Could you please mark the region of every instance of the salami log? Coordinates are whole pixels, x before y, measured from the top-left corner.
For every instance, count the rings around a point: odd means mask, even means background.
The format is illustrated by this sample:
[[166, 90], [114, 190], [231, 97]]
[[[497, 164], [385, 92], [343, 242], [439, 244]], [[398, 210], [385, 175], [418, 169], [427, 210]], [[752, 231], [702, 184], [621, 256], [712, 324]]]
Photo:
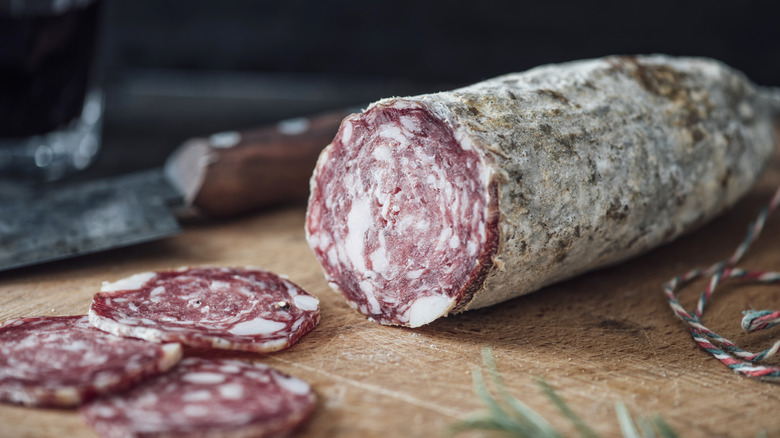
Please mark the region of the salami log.
[[754, 184], [774, 149], [769, 99], [740, 73], [712, 59], [654, 56], [612, 57], [539, 67], [523, 73], [505, 75], [457, 90], [406, 98], [384, 99], [345, 119], [332, 143], [322, 151], [311, 180], [305, 235], [331, 286], [343, 294], [352, 307], [376, 322], [417, 327], [449, 314], [496, 304], [592, 269], [622, 261], [671, 240], [705, 222], [735, 203]]
[[169, 373], [147, 381], [122, 394], [96, 400], [81, 409], [81, 417], [103, 438], [147, 437], [254, 437], [285, 436], [300, 425], [313, 411], [316, 398], [310, 386], [306, 383], [261, 364], [225, 359], [207, 359], [191, 357], [185, 359]]
[[0, 324], [0, 400], [8, 402], [32, 406], [69, 407], [75, 406], [97, 395], [125, 389], [143, 378], [167, 371], [181, 359], [181, 348], [179, 344], [155, 344], [139, 340], [116, 337], [92, 327], [86, 316], [54, 316], [16, 319]]
[[254, 268], [203, 267], [185, 268], [169, 271], [140, 273], [117, 281], [104, 283], [100, 292], [94, 296], [89, 312], [90, 322], [97, 327], [114, 335], [135, 337], [155, 342], [177, 342], [194, 347], [249, 351], [261, 353], [275, 351], [289, 347], [307, 333], [315, 328], [319, 321], [319, 300], [288, 280], [266, 271]]

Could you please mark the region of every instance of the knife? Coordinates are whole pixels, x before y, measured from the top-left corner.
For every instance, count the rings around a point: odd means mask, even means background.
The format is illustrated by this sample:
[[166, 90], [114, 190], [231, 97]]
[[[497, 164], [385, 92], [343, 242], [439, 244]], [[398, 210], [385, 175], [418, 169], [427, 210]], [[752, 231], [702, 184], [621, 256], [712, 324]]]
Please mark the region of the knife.
[[230, 217], [273, 206], [305, 199], [308, 195], [308, 181], [320, 152], [334, 137], [342, 119], [356, 109], [342, 109], [304, 118], [288, 119], [272, 125], [250, 130], [218, 133], [205, 138], [189, 139], [173, 152], [163, 167], [99, 180], [78, 182], [31, 192], [22, 197], [0, 203], [0, 271], [117, 248], [158, 239], [178, 233], [182, 229], [175, 214], [186, 211], [217, 219]]

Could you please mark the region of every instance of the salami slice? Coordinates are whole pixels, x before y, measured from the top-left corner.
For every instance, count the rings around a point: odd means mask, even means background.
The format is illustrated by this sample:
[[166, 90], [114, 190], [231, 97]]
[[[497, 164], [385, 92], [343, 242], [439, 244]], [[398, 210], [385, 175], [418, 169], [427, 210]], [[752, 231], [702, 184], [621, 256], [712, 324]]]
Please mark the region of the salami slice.
[[179, 344], [155, 344], [139, 340], [117, 337], [98, 330], [89, 323], [87, 316], [54, 316], [16, 319], [0, 324], [0, 400], [13, 403], [34, 406], [67, 407], [76, 406], [97, 395], [125, 389], [141, 379], [167, 371], [181, 359], [181, 348]]
[[194, 347], [249, 351], [261, 353], [280, 350], [290, 346], [307, 333], [314, 329], [319, 321], [319, 300], [291, 282], [272, 273], [254, 268], [201, 267], [185, 268], [170, 271], [141, 273], [111, 283], [106, 282], [99, 293], [94, 296], [89, 312], [89, 318], [93, 325], [114, 335], [135, 337], [155, 342], [177, 342]]
[[316, 398], [310, 386], [305, 382], [272, 369], [263, 364], [224, 359], [214, 360], [193, 357], [185, 359], [170, 372], [135, 387], [126, 393], [96, 400], [80, 409], [82, 417], [101, 437], [254, 437], [283, 436], [298, 427], [313, 411]]
[[452, 313], [492, 305], [595, 268], [616, 263], [669, 241], [703, 223], [735, 203], [752, 186], [774, 150], [769, 100], [741, 74], [714, 60], [659, 56], [613, 57], [540, 67], [524, 73], [506, 75], [453, 91], [406, 98], [384, 99], [345, 119], [332, 143], [322, 152], [312, 177], [306, 223], [307, 239], [332, 287], [343, 294], [351, 306], [376, 322], [416, 327]]

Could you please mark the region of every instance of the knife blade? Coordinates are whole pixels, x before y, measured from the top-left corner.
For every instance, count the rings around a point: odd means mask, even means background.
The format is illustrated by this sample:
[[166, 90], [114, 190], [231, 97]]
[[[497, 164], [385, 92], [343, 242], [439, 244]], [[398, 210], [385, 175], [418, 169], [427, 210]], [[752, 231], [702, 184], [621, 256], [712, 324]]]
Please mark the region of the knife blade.
[[230, 217], [289, 202], [304, 200], [308, 195], [308, 181], [320, 152], [334, 137], [341, 120], [353, 110], [342, 109], [306, 118], [289, 119], [276, 124], [250, 130], [225, 132], [186, 141], [167, 159], [164, 167], [103, 179], [69, 184], [30, 192], [21, 197], [0, 203], [0, 271], [112, 249], [168, 237], [182, 230], [175, 213], [187, 210], [216, 219]]
[[171, 213], [171, 209], [181, 203], [182, 197], [168, 182], [160, 170], [151, 170], [103, 180], [67, 185], [43, 191], [33, 191], [23, 200], [3, 203], [0, 210], [0, 270], [16, 268], [148, 241], [174, 234], [180, 230], [179, 224]]

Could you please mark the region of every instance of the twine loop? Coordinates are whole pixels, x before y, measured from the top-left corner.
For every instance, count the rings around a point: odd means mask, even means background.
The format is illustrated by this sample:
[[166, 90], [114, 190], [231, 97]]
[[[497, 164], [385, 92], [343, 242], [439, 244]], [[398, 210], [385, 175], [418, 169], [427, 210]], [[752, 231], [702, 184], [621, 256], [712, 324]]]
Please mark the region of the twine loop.
[[741, 325], [744, 331], [749, 333], [770, 328], [776, 325], [780, 322], [780, 311], [762, 310], [758, 311], [754, 310], [743, 311], [743, 317]]
[[[663, 287], [665, 297], [676, 316], [688, 324], [690, 332], [694, 340], [702, 349], [706, 350], [736, 373], [759, 379], [780, 382], [780, 367], [755, 364], [776, 354], [780, 348], [780, 339], [769, 348], [756, 354], [742, 349], [734, 343], [704, 326], [701, 319], [708, 301], [721, 281], [729, 279], [736, 279], [768, 284], [780, 283], [780, 272], [748, 270], [739, 268], [735, 266], [762, 231], [767, 219], [780, 203], [780, 188], [778, 188], [768, 205], [763, 208], [756, 219], [748, 228], [745, 238], [729, 258], [718, 262], [705, 269], [695, 269], [670, 280]], [[766, 310], [748, 310], [743, 312], [741, 327], [747, 332], [753, 332], [770, 328], [780, 323], [780, 311]], [[692, 312], [685, 311], [678, 299], [681, 289], [695, 280], [706, 277], [710, 279]]]

